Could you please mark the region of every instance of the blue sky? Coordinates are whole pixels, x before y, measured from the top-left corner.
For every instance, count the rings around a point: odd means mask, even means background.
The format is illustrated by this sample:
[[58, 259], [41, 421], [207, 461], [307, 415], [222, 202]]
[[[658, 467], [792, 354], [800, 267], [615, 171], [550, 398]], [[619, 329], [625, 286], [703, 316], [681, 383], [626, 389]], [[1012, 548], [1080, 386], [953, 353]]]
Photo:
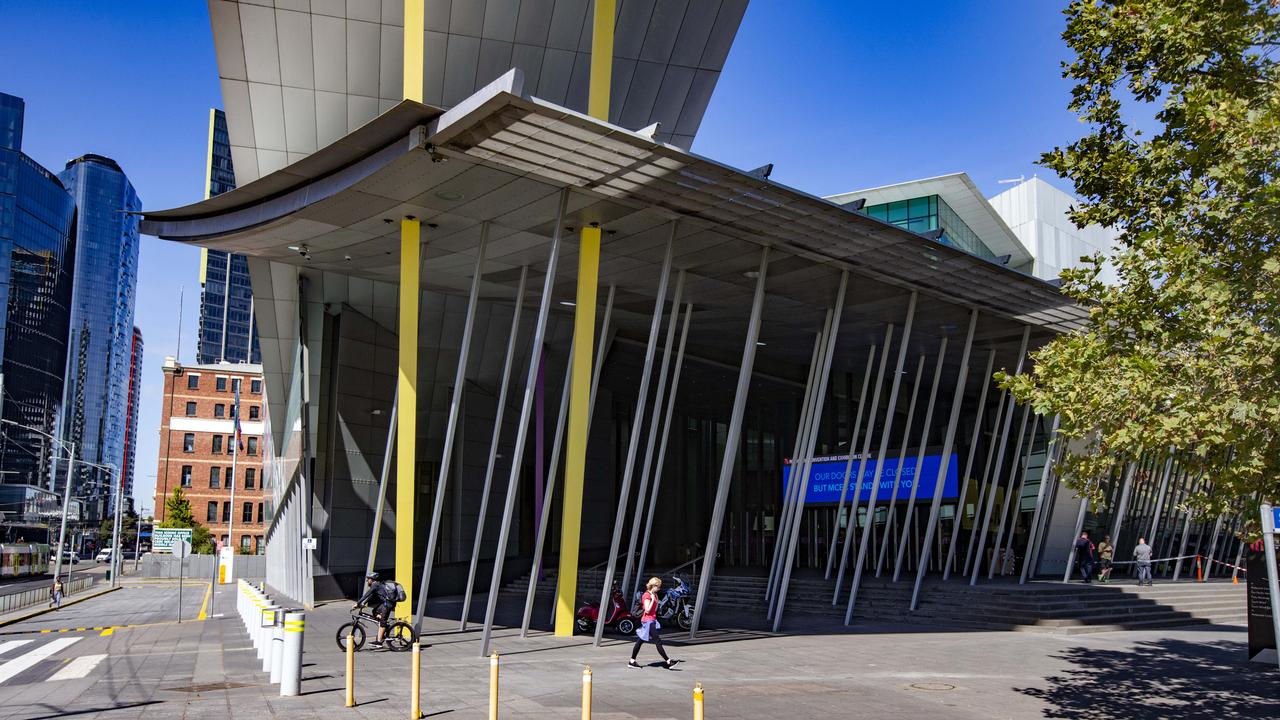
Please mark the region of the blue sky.
[[[990, 196], [1001, 190], [1000, 179], [1049, 174], [1033, 165], [1040, 153], [1073, 139], [1084, 130], [1065, 109], [1070, 87], [1058, 69], [1067, 52], [1060, 38], [1063, 21], [1060, 4], [1050, 1], [826, 2], [794, 0], [752, 0], [693, 149], [697, 152], [744, 169], [775, 163], [772, 179], [820, 195], [963, 170]], [[7, 42], [0, 44], [0, 90], [26, 99], [25, 152], [54, 172], [68, 159], [90, 151], [114, 157], [128, 173], [148, 209], [171, 207], [202, 199], [208, 107], [222, 106], [206, 3], [198, 0], [131, 2], [6, 0], [0, 7]], [[157, 460], [163, 357], [178, 350], [179, 289], [183, 289], [181, 354], [193, 361], [198, 300], [198, 251], [149, 237], [142, 242], [136, 322], [146, 341], [135, 490], [142, 507], [149, 509]]]

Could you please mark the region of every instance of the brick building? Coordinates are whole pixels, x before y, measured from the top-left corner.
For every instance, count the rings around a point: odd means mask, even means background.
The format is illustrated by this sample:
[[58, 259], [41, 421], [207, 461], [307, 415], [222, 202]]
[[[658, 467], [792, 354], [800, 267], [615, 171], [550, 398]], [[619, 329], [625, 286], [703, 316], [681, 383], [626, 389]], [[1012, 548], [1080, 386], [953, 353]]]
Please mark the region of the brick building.
[[[165, 520], [165, 501], [179, 485], [190, 502], [193, 516], [222, 543], [227, 542], [229, 522], [235, 537], [233, 541], [239, 552], [260, 553], [264, 551], [264, 494], [262, 486], [262, 441], [265, 404], [261, 365], [244, 364], [181, 365], [172, 357], [165, 357], [163, 369], [165, 377], [155, 501], [157, 524]], [[240, 388], [242, 445], [233, 472], [234, 424], [234, 390]], [[231, 494], [232, 483], [235, 487], [234, 506]]]

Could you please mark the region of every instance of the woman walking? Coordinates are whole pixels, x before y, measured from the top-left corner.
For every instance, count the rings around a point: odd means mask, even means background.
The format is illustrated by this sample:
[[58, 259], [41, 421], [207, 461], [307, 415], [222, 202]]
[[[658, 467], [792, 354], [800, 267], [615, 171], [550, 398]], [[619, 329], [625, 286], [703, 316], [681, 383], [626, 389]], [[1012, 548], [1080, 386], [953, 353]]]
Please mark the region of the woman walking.
[[670, 669], [682, 660], [669, 658], [665, 652], [661, 640], [659, 630], [661, 626], [656, 617], [659, 602], [657, 591], [661, 588], [662, 582], [659, 578], [653, 577], [648, 582], [641, 601], [642, 605], [641, 622], [640, 627], [636, 630], [637, 640], [634, 646], [628, 666], [637, 669], [641, 667], [637, 662], [636, 658], [644, 642], [648, 641], [654, 644], [659, 654], [663, 659], [663, 667]]
[[49, 606], [59, 610], [64, 592], [64, 586], [61, 578], [55, 578], [50, 589], [50, 599]]

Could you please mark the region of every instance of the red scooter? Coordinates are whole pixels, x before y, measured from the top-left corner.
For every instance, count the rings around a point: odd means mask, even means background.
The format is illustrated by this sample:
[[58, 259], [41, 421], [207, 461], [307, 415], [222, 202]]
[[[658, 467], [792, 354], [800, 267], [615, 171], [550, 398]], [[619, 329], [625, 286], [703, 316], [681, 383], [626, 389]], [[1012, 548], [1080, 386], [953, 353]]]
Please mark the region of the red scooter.
[[[638, 622], [631, 612], [620, 589], [615, 586], [612, 592], [609, 610], [604, 622], [606, 628], [614, 628], [623, 635], [629, 635], [635, 632]], [[576, 611], [576, 626], [581, 633], [585, 634], [593, 631], [599, 619], [599, 609], [597, 603], [585, 603]]]

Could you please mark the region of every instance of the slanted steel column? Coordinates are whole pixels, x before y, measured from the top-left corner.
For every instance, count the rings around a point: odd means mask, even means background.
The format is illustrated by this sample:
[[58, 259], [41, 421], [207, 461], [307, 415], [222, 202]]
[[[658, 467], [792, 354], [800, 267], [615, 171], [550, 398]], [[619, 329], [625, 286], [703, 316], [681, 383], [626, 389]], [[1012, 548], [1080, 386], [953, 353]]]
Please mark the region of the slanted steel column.
[[776, 523], [774, 552], [770, 566], [770, 573], [766, 588], [766, 604], [771, 610], [773, 596], [781, 575], [781, 559], [785, 555], [790, 527], [790, 516], [799, 492], [798, 483], [794, 481], [802, 474], [804, 463], [802, 452], [803, 440], [808, 426], [814, 393], [814, 387], [821, 355], [823, 331], [819, 331], [815, 336], [807, 378], [802, 396], [801, 410], [797, 425], [795, 440], [791, 457], [792, 463], [790, 474], [792, 480], [785, 489], [782, 508]]
[[1110, 535], [1113, 540], [1113, 544], [1119, 542], [1119, 534], [1127, 508], [1133, 480], [1140, 460], [1135, 459], [1128, 463], [1118, 504]]
[[[673, 221], [667, 244], [653, 311], [635, 409], [618, 499], [609, 554], [607, 558], [599, 608], [604, 609], [609, 607], [614, 577], [615, 562], [619, 551], [629, 498], [630, 490], [648, 396], [649, 383], [651, 378], [658, 334], [660, 330], [672, 260], [674, 241], [679, 226]], [[596, 622], [594, 645], [600, 646], [605, 622]]]
[[[1182, 558], [1186, 551], [1192, 517], [1189, 507], [1184, 516], [1184, 522], [1182, 531], [1182, 535], [1177, 554], [1178, 560], [1175, 561], [1175, 565], [1173, 581], [1177, 581], [1179, 579], [1183, 561]], [[1187, 496], [1194, 493], [1201, 482], [1203, 476], [1191, 478], [1188, 488]], [[1186, 475], [1190, 477], [1189, 471]]]
[[844, 473], [842, 488], [828, 549], [825, 577], [829, 578], [833, 565], [835, 550], [839, 537], [839, 520], [842, 515], [849, 484], [850, 470], [856, 450], [857, 438], [860, 432], [865, 407], [865, 402], [872, 369], [874, 364], [877, 347], [873, 344], [869, 350], [867, 362], [856, 408], [855, 424], [848, 442], [848, 456]]
[[488, 654], [502, 575], [522, 466], [523, 457], [527, 443], [542, 355], [541, 350], [545, 341], [547, 322], [557, 273], [560, 245], [557, 234], [552, 241], [544, 279], [544, 284], [532, 340], [525, 386], [511, 463], [507, 489], [491, 579], [487, 596], [486, 611], [482, 635], [480, 656], [485, 658]]
[[[1005, 400], [1008, 394], [1007, 390], [1002, 390], [997, 401], [997, 411], [992, 428], [992, 436], [988, 446], [988, 452], [981, 475], [978, 479], [979, 487], [979, 495], [976, 502], [970, 530], [966, 545], [965, 560], [962, 575], [969, 576], [979, 525], [979, 518], [986, 500], [988, 487], [987, 480], [991, 475], [992, 464], [994, 460], [996, 448], [999, 443], [997, 439], [1005, 414]], [[975, 440], [977, 435], [975, 430]]]
[[[883, 385], [893, 333], [893, 325], [886, 326], [884, 342], [879, 365], [878, 376], [871, 403], [868, 407], [867, 426], [862, 449], [859, 455], [858, 471], [854, 479], [854, 491], [841, 554], [841, 560], [833, 593], [832, 606], [836, 605], [838, 601], [846, 564], [857, 523], [864, 469], [869, 455], [875, 426], [875, 417]], [[848, 488], [850, 477], [849, 472], [853, 458], [851, 454], [846, 463], [844, 486], [841, 493]], [[827, 577], [830, 575], [830, 556]]]
[[893, 530], [896, 513], [895, 505], [902, 476], [902, 470], [909, 445], [917, 401], [924, 369], [926, 356], [922, 353], [919, 357], [908, 406], [908, 412], [902, 438], [897, 464], [894, 475], [893, 491], [886, 505], [886, 519], [885, 528], [875, 560], [875, 577], [880, 578], [885, 555], [887, 554], [890, 538], [894, 536]]
[[[486, 521], [487, 511], [501, 438], [515, 352], [519, 337], [520, 318], [526, 291], [528, 265], [522, 266], [514, 301], [513, 315], [510, 326], [508, 344], [504, 357], [490, 446], [482, 488], [468, 575], [463, 601], [459, 630], [466, 631]], [[536, 354], [537, 346], [531, 349]]]
[[794, 483], [800, 485], [798, 496], [792, 518], [792, 529], [780, 587], [775, 599], [776, 609], [773, 615], [773, 631], [778, 633], [786, 600], [798, 539], [808, 485], [812, 470], [813, 458], [825, 402], [825, 398], [838, 336], [847, 289], [849, 273], [846, 269], [841, 275], [840, 283], [833, 309], [828, 312], [819, 380], [816, 390], [816, 401], [805, 446], [805, 456], [808, 460], [802, 477], [793, 476]]
[[366, 574], [373, 572], [386, 500], [386, 488], [390, 472], [395, 442], [395, 432], [397, 420], [398, 390], [393, 397], [393, 401], [389, 415], [387, 437], [384, 454], [384, 458], [380, 475], [378, 494], [371, 533], [370, 546], [366, 567]]
[[668, 375], [675, 337], [675, 331], [679, 316], [687, 274], [686, 270], [679, 271], [671, 307], [670, 318], [664, 345], [663, 357], [658, 374], [658, 385], [654, 396], [644, 458], [637, 497], [636, 507], [632, 523], [622, 584], [623, 589], [631, 588], [634, 595], [635, 587], [631, 584], [632, 572], [635, 567], [635, 552], [645, 507], [643, 500], [647, 495], [655, 445], [662, 416], [663, 405], [662, 400], [666, 396]]
[[[992, 349], [988, 354], [988, 360], [983, 376], [983, 385], [977, 405], [968, 455], [962, 477], [947, 555], [943, 565], [943, 581], [949, 579], [956, 552], [956, 546], [963, 519], [972, 467], [975, 459], [975, 447], [981, 432], [981, 422], [985, 411], [987, 395], [991, 385], [996, 350]], [[975, 504], [975, 520], [977, 506]]]
[[1173, 460], [1173, 448], [1170, 446], [1162, 475], [1161, 483], [1155, 508], [1152, 514], [1152, 521], [1148, 536], [1151, 542], [1155, 544], [1168, 489]]
[[801, 494], [804, 490], [803, 480], [806, 476], [806, 470], [811, 464], [811, 453], [807, 445], [810, 428], [818, 421], [813, 412], [816, 406], [817, 390], [826, 348], [826, 341], [831, 329], [832, 313], [829, 309], [825, 315], [823, 324], [815, 338], [814, 370], [810, 375], [811, 382], [806, 389], [808, 400], [805, 416], [806, 421], [798, 433], [796, 450], [788, 480], [787, 495], [793, 500], [779, 526], [777, 536], [781, 552], [772, 568], [774, 583], [768, 596], [766, 617], [772, 619], [783, 576], [787, 567], [786, 562], [794, 531], [792, 519], [802, 506]]
[[644, 573], [652, 526], [664, 468], [665, 455], [678, 391], [686, 344], [693, 308], [693, 304], [686, 304], [680, 339], [674, 367], [659, 447], [654, 470], [654, 478], [650, 494], [642, 543], [640, 549], [636, 573], [638, 582]]
[[1223, 524], [1223, 515], [1219, 514], [1214, 523], [1210, 541], [1207, 553], [1198, 548], [1198, 551], [1207, 558], [1204, 563], [1204, 578], [1208, 579], [1212, 573], [1213, 569], [1213, 561], [1216, 559], [1218, 538]]
[[1081, 534], [1088, 507], [1088, 501], [1086, 495], [1082, 492], [1080, 499], [1080, 503], [1072, 537], [1072, 542], [1069, 553], [1068, 561], [1063, 578], [1064, 584], [1070, 580], [1075, 564], [1076, 550], [1074, 542]]
[[565, 422], [567, 416], [573, 352], [572, 340], [567, 358], [562, 386], [562, 395], [557, 416], [557, 421], [550, 460], [550, 466], [546, 479], [546, 485], [539, 511], [535, 547], [521, 625], [521, 637], [527, 637], [535, 595], [542, 568], [542, 554], [550, 518], [551, 505], [555, 487]]
[[[1027, 426], [1031, 413], [1031, 404], [1026, 404], [1023, 409], [1022, 417], [1016, 437], [1015, 447], [1011, 456], [1008, 483], [1001, 508], [999, 517], [995, 518], [998, 526], [993, 549], [992, 559], [988, 564], [988, 579], [992, 579], [1002, 536], [1004, 517], [1008, 510], [1018, 474], [1021, 451], [1025, 439]], [[990, 511], [983, 524], [979, 537], [979, 543], [976, 555], [974, 571], [971, 577], [971, 585], [975, 584], [976, 578], [980, 574], [991, 515]], [[999, 496], [998, 473], [993, 482], [989, 500], [994, 506], [994, 502]]]
[[[939, 349], [932, 384], [932, 388], [928, 402], [915, 465], [915, 475], [902, 525], [901, 536], [895, 558], [893, 581], [899, 580], [906, 550], [908, 546], [910, 529], [919, 485], [919, 478], [928, 441], [931, 423], [949, 338], [943, 337]], [[967, 351], [962, 365], [967, 365]], [[901, 477], [901, 463], [898, 476]], [[926, 551], [922, 547], [922, 554]]]
[[[999, 477], [1003, 462], [1005, 448], [1016, 402], [1015, 398], [1010, 395], [1004, 419], [1004, 428], [996, 455], [986, 507], [970, 580], [970, 585], [975, 585], [983, 561], [982, 554], [985, 544], [990, 518], [998, 488]], [[1021, 374], [1027, 352], [1027, 347], [1029, 342], [1030, 326], [1025, 326], [1018, 354], [1018, 358], [1014, 375]], [[975, 518], [975, 529], [977, 529], [977, 523]]]
[[1038, 488], [1028, 538], [1028, 548], [1018, 583], [1025, 584], [1039, 556], [1039, 540], [1042, 533], [1041, 523], [1042, 515], [1047, 519], [1042, 506], [1052, 494], [1046, 495], [1045, 491], [1054, 476], [1055, 465], [1059, 451], [1057, 434], [1060, 422], [1060, 415], [1055, 414], [1050, 427], [1046, 449], [1046, 462]]
[[711, 578], [714, 571], [716, 551], [723, 522], [724, 513], [736, 460], [741, 428], [752, 372], [762, 316], [770, 249], [767, 245], [762, 250], [756, 285], [744, 345], [733, 407], [730, 418], [723, 458], [706, 546], [706, 553], [701, 574], [690, 637], [695, 637], [704, 610]]
[[[918, 606], [920, 588], [927, 570], [933, 546], [932, 542], [939, 520], [943, 492], [966, 388], [973, 342], [978, 318], [978, 311], [972, 309], [954, 392], [937, 475], [930, 510], [927, 528], [922, 542], [910, 607], [913, 612]], [[978, 402], [980, 409], [985, 400], [985, 384], [983, 392]]]
[[[1017, 489], [1011, 493], [1007, 502], [1008, 526], [1008, 532], [1004, 531], [1004, 513], [1002, 512], [1000, 531], [997, 535], [994, 547], [997, 552], [1000, 551], [1002, 538], [1007, 541], [1004, 547], [1004, 557], [1007, 558], [1012, 552], [1017, 521], [1021, 513], [1021, 498], [1029, 472], [1029, 464], [1038, 432], [1043, 419], [1038, 414], [1033, 416], [1031, 432], [1027, 444], [1027, 449], [1022, 464], [1021, 477], [1017, 484]], [[1044, 478], [1042, 469], [1042, 483]], [[1002, 567], [1006, 560], [1002, 560]], [[993, 577], [993, 572], [989, 577]]]
[[[438, 470], [432, 514], [414, 618], [415, 631], [420, 633], [422, 619], [425, 613], [430, 580], [434, 562], [436, 544], [442, 520], [444, 500], [450, 471], [461, 404], [465, 382], [479, 289], [489, 234], [489, 223], [483, 223], [468, 298], [468, 302], [453, 385], [440, 466]], [[562, 214], [566, 195], [562, 195], [560, 208]]]
[[859, 545], [845, 618], [845, 625], [850, 624], [859, 589], [872, 527], [874, 523], [874, 511], [880, 485], [881, 474], [887, 451], [895, 413], [902, 371], [910, 340], [918, 298], [918, 291], [911, 291], [902, 338], [896, 363], [894, 376], [888, 400], [880, 448], [872, 476], [872, 483], [867, 508], [867, 520], [864, 526]]

